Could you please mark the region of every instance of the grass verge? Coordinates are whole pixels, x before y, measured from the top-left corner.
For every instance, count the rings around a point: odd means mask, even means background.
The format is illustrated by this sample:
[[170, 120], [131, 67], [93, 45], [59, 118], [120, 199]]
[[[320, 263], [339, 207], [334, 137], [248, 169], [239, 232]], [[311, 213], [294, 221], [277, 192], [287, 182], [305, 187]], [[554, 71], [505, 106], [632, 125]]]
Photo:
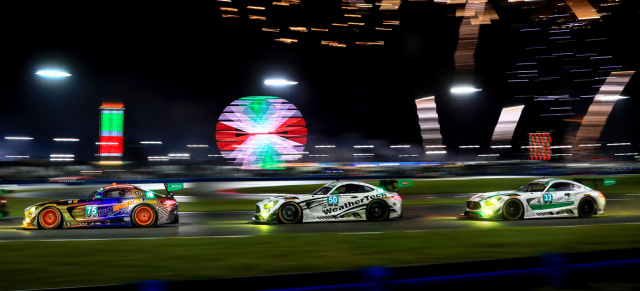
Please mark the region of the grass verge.
[[575, 252], [636, 247], [640, 247], [640, 225], [601, 225], [570, 228], [530, 227], [508, 228], [493, 228], [480, 226], [472, 229], [428, 231], [424, 232], [395, 232], [353, 235], [341, 234], [286, 235], [280, 234], [230, 238], [173, 238], [142, 240], [93, 241], [52, 241], [4, 242], [0, 243], [3, 255], [0, 272], [3, 276], [0, 290], [43, 288], [129, 283], [147, 280], [182, 280], [265, 275], [358, 269], [368, 266], [396, 266], [519, 257], [536, 255], [547, 252]]

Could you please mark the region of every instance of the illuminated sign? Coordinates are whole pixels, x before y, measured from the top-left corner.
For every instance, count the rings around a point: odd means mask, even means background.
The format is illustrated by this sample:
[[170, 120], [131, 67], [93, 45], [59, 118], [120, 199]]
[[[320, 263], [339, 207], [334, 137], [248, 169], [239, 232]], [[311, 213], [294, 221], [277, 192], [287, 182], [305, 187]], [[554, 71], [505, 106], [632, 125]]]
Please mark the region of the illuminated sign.
[[298, 160], [302, 156], [307, 139], [307, 133], [306, 124], [301, 114], [294, 105], [281, 98], [269, 96], [242, 97], [226, 107], [220, 117], [216, 127], [216, 140], [222, 156], [229, 159], [233, 159], [235, 163], [241, 165], [243, 169], [282, 169], [286, 162]]
[[551, 150], [550, 151], [551, 138], [549, 133], [529, 133], [529, 160], [550, 160]]
[[104, 102], [100, 108], [101, 109], [100, 122], [100, 133], [99, 146], [100, 144], [99, 155], [102, 157], [121, 157], [123, 154], [123, 135], [124, 113], [124, 107], [122, 103], [114, 102]]

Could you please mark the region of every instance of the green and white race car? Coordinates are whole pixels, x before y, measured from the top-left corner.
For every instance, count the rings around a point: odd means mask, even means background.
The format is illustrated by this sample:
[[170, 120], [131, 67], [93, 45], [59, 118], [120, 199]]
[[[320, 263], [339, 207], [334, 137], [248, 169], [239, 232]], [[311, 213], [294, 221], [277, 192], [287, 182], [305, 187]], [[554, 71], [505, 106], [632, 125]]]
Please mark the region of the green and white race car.
[[366, 220], [379, 221], [402, 217], [402, 198], [395, 192], [391, 192], [366, 183], [346, 181], [336, 181], [325, 185], [311, 194], [297, 195], [285, 195], [268, 198], [256, 204], [254, 216], [252, 220], [257, 223], [268, 223], [272, 222], [287, 223]]
[[467, 201], [467, 209], [462, 215], [471, 217], [512, 220], [549, 217], [587, 217], [604, 214], [606, 202], [604, 195], [599, 191], [574, 181], [559, 179], [537, 179], [515, 191], [503, 191], [484, 193], [475, 195]]

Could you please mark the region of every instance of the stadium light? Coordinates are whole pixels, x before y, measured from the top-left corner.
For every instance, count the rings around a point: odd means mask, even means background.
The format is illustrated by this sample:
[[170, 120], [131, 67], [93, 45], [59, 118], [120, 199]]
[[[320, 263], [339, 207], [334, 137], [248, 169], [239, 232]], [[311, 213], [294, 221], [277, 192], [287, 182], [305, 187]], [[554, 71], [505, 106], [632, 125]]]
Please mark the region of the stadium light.
[[450, 90], [451, 93], [456, 94], [468, 94], [480, 91], [482, 91], [482, 89], [480, 89], [470, 86], [455, 86], [450, 89]]
[[40, 70], [35, 73], [35, 74], [46, 78], [63, 78], [71, 76], [71, 74], [63, 71], [57, 70]]
[[298, 83], [298, 82], [286, 80], [287, 79], [268, 79], [264, 81], [264, 84], [268, 86], [285, 86], [294, 85]]

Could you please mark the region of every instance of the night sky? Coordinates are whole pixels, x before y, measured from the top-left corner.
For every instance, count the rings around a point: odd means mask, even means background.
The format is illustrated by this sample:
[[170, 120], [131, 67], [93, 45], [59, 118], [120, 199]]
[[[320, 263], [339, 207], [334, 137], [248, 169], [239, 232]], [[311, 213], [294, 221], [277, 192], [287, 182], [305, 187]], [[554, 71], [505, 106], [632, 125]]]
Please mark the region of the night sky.
[[[447, 94], [454, 75], [454, 59], [461, 17], [454, 17], [456, 5], [404, 1], [397, 13], [383, 16], [379, 12], [366, 15], [367, 27], [335, 28], [330, 23], [345, 21], [339, 1], [307, 1], [288, 7], [270, 7], [263, 14], [269, 21], [249, 20], [247, 5], [265, 5], [265, 1], [234, 1], [230, 3], [211, 1], [205, 3], [141, 4], [113, 1], [66, 4], [46, 2], [3, 7], [0, 19], [3, 33], [3, 66], [0, 88], [4, 109], [0, 117], [0, 135], [5, 136], [32, 136], [35, 140], [26, 142], [0, 141], [0, 154], [28, 154], [45, 158], [52, 153], [72, 152], [78, 159], [95, 160], [97, 151], [99, 108], [102, 101], [119, 100], [125, 104], [125, 158], [187, 151], [186, 144], [208, 144], [210, 148], [198, 150], [205, 154], [219, 154], [215, 141], [215, 125], [224, 108], [236, 99], [247, 96], [276, 96], [286, 99], [298, 108], [307, 122], [309, 145], [335, 144], [348, 148], [357, 144], [410, 144], [419, 147], [422, 143], [415, 110], [415, 99], [435, 95], [445, 144], [452, 146], [478, 144], [487, 147], [502, 107], [521, 104], [521, 99], [513, 98], [526, 90], [508, 86], [508, 73], [521, 56], [530, 52], [523, 50], [525, 41], [517, 34], [530, 14], [505, 1], [491, 1], [501, 19], [481, 28], [476, 59], [476, 78], [484, 90], [473, 99], [457, 99]], [[605, 34], [609, 38], [602, 49], [612, 53], [624, 70], [637, 70], [640, 62], [633, 32], [640, 28], [637, 5], [626, 4], [619, 18], [593, 26], [591, 34]], [[627, 86], [627, 109], [615, 107], [605, 138], [613, 140], [623, 138], [638, 145], [637, 74]], [[526, 133], [533, 130], [560, 129], [567, 126], [558, 119], [540, 120], [535, 109], [538, 104], [529, 100], [522, 117], [529, 121], [518, 124], [514, 144], [526, 142]], [[45, 80], [33, 74], [44, 67], [64, 69], [74, 75], [64, 80]], [[276, 33], [260, 31], [264, 27], [327, 27], [331, 32], [300, 32]], [[319, 44], [324, 38], [344, 42], [384, 40], [384, 45], [333, 47]], [[263, 79], [280, 76], [300, 83], [292, 87], [270, 88], [263, 85]], [[393, 31], [376, 31], [383, 18], [399, 20]], [[240, 7], [237, 18], [222, 18], [220, 7]], [[55, 144], [53, 137], [77, 137], [82, 141], [74, 144]], [[141, 140], [161, 140], [164, 144], [155, 148], [139, 146]], [[273, 41], [277, 37], [298, 37], [299, 42], [290, 44]], [[563, 91], [560, 84], [547, 89], [553, 92]]]

